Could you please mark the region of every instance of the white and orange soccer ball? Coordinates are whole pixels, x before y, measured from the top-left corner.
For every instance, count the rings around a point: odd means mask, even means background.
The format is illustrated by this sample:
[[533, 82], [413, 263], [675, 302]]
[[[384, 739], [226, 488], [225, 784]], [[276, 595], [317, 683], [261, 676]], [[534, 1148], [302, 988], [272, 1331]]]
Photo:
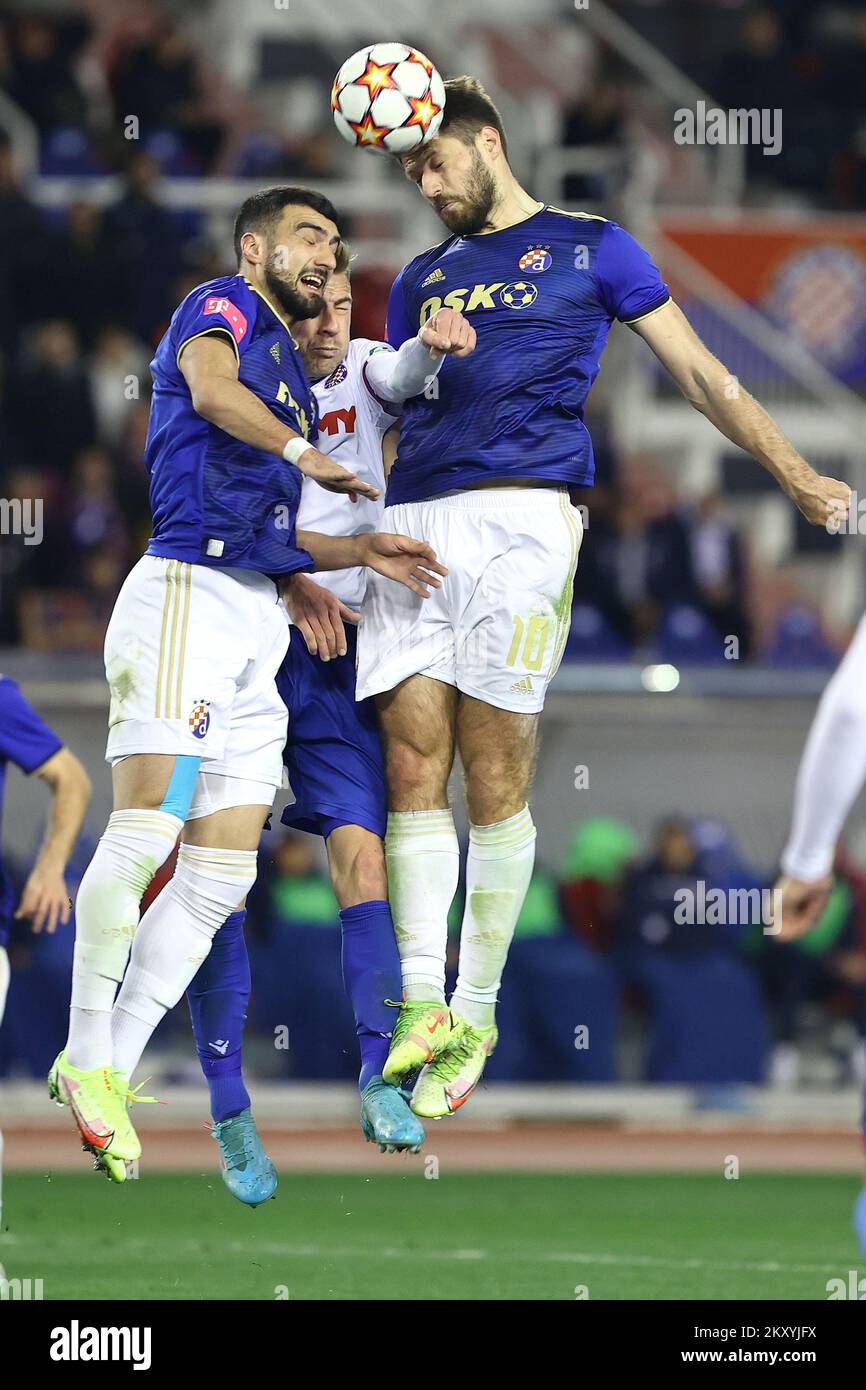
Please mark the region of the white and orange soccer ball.
[[445, 105], [445, 88], [440, 74], [424, 53], [401, 43], [374, 43], [357, 51], [342, 64], [332, 86], [331, 105], [338, 130], [349, 143], [357, 147], [396, 155], [407, 154], [434, 137], [441, 123]]

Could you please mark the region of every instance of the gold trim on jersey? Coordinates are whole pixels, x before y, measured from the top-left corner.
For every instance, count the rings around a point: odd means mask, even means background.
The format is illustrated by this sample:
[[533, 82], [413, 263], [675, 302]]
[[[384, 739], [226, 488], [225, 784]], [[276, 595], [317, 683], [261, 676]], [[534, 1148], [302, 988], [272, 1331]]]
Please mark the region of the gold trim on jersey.
[[[190, 563], [169, 559], [165, 574], [166, 593], [164, 601], [156, 684], [155, 716], [180, 719], [181, 713], [182, 681], [184, 670], [190, 603], [192, 568]], [[174, 681], [175, 697], [172, 703], [172, 687]]]
[[585, 220], [598, 220], [606, 223], [609, 219], [601, 215], [580, 211], [570, 211], [550, 205], [548, 205], [546, 210], [562, 215]]
[[633, 325], [658, 312], [672, 302], [672, 296], [669, 295], [667, 299], [661, 304], [657, 306], [653, 309], [632, 319], [626, 320], [621, 321], [629, 326]]
[[216, 334], [227, 337], [235, 353], [238, 365], [240, 365], [240, 359], [237, 344], [233, 334], [230, 329], [216, 324], [213, 328], [209, 328], [189, 337], [179, 346], [176, 356], [176, 364], [179, 365], [180, 356], [189, 344], [199, 338]]

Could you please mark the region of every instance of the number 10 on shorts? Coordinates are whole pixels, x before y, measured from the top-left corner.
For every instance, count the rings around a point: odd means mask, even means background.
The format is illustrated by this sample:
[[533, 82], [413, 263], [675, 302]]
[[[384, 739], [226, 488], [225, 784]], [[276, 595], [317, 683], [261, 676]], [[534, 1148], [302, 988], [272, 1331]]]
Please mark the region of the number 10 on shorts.
[[510, 667], [517, 665], [519, 659], [524, 669], [537, 673], [542, 667], [550, 631], [551, 619], [545, 615], [535, 615], [526, 622], [521, 617], [514, 615], [514, 633], [505, 664]]

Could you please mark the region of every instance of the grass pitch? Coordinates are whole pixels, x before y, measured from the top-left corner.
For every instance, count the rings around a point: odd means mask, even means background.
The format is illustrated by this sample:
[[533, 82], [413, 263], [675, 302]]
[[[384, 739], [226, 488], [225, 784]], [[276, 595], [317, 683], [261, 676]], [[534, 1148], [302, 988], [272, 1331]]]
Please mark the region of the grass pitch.
[[286, 1174], [275, 1200], [252, 1212], [227, 1194], [218, 1175], [156, 1173], [116, 1189], [95, 1174], [7, 1173], [1, 1259], [8, 1278], [43, 1278], [45, 1299], [295, 1300], [573, 1300], [584, 1286], [590, 1299], [827, 1299], [826, 1282], [863, 1266], [850, 1223], [858, 1182], [847, 1176], [763, 1174], [727, 1181], [721, 1175], [489, 1174], [351, 1176]]

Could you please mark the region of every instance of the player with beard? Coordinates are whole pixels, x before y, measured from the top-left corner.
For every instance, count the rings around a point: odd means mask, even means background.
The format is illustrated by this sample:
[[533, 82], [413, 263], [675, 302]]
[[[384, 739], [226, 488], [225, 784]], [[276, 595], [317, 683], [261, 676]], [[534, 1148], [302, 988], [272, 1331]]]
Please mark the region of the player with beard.
[[[355, 628], [365, 588], [365, 570], [354, 568], [325, 576], [326, 588], [313, 576], [296, 572], [283, 589], [294, 632], [276, 682], [290, 715], [285, 760], [295, 801], [282, 811], [283, 824], [324, 837], [341, 927], [343, 980], [354, 1015], [360, 1055], [360, 1122], [365, 1138], [387, 1152], [418, 1151], [425, 1131], [399, 1088], [383, 1083], [382, 1072], [402, 990], [400, 963], [389, 906], [383, 843], [387, 813], [384, 768], [375, 702], [355, 700]], [[445, 308], [397, 353], [385, 343], [351, 336], [352, 297], [348, 271], [330, 277], [322, 313], [296, 326], [295, 334], [319, 410], [320, 448], [382, 493], [385, 485], [384, 439], [407, 398], [431, 388], [446, 353], [464, 356], [474, 349], [475, 333], [459, 313]], [[211, 952], [187, 991], [197, 1049], [210, 1092], [214, 1135], [222, 1149], [225, 1185], [240, 1200], [254, 1205], [271, 1194], [276, 1179], [259, 1140], [242, 1069], [244, 1022], [251, 981], [241, 910], [220, 929]], [[330, 495], [305, 478], [298, 516], [298, 526], [335, 535], [379, 530], [383, 500], [365, 497], [354, 506], [345, 497]]]
[[[318, 415], [290, 324], [321, 313], [327, 280], [347, 259], [337, 216], [328, 200], [307, 189], [283, 187], [262, 191], [243, 203], [234, 226], [238, 272], [196, 287], [179, 306], [151, 364], [154, 386], [146, 453], [154, 527], [147, 551], [124, 582], [106, 633], [105, 660], [111, 699], [107, 756], [113, 768], [114, 809], [78, 892], [69, 1039], [48, 1076], [51, 1096], [69, 1105], [86, 1149], [114, 1181], [123, 1181], [141, 1146], [129, 1119], [130, 1077], [159, 1019], [178, 1002], [210, 949], [213, 937], [254, 883], [259, 836], [281, 778], [287, 718], [274, 681], [289, 638], [276, 584], [299, 570], [369, 564], [423, 596], [441, 571], [429, 547], [398, 536], [333, 537], [295, 529], [302, 475], [352, 498], [378, 492], [312, 447]], [[175, 875], [140, 920], [139, 900], [181, 835]]]
[[[597, 216], [559, 211], [531, 197], [510, 171], [502, 118], [476, 79], [464, 77], [447, 82], [444, 118], [435, 138], [401, 159], [405, 171], [448, 229], [448, 238], [406, 265], [391, 288], [387, 339], [397, 348], [444, 306], [462, 312], [478, 333], [476, 352], [444, 361], [436, 391], [405, 403], [397, 459], [389, 477], [383, 529], [408, 530], [432, 543], [450, 567], [448, 585], [425, 604], [370, 577], [359, 635], [357, 696], [377, 698], [384, 735], [390, 808], [386, 844], [390, 898], [402, 964], [405, 999], [383, 1075], [395, 1084], [423, 1065], [411, 1102], [418, 1115], [450, 1115], [471, 1093], [496, 1042], [495, 1008], [501, 974], [533, 866], [536, 832], [527, 803], [541, 710], [569, 631], [572, 585], [583, 528], [569, 491], [593, 482], [592, 447], [582, 415], [611, 324], [623, 321], [648, 343], [689, 399], [725, 436], [763, 463], [811, 523], [824, 524], [835, 502], [846, 506], [849, 488], [815, 473], [746, 391], [730, 392], [731, 377], [692, 331], [647, 252], [618, 224]], [[464, 767], [470, 830], [457, 989], [446, 1007], [444, 981], [448, 912], [458, 882], [459, 848], [446, 790], [456, 750]]]

